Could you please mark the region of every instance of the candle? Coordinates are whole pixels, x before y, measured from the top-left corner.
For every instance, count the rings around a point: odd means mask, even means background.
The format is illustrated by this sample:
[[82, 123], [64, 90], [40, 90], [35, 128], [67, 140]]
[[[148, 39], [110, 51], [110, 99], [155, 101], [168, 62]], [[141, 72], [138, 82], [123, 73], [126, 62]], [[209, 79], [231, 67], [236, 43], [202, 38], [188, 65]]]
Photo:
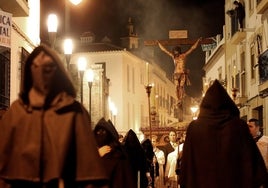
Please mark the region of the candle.
[[233, 68], [233, 75], [234, 83], [233, 87], [236, 88], [236, 65], [234, 65]]
[[149, 64], [150, 63], [146, 62], [146, 75], [147, 81], [147, 85], [149, 85]]

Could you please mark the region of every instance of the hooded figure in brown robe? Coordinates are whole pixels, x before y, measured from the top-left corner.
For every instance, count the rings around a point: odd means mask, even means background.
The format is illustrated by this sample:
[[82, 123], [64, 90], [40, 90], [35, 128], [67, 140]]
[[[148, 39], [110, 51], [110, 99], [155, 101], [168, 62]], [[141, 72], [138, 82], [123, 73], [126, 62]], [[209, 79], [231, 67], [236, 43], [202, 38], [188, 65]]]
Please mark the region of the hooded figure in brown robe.
[[27, 59], [25, 65], [24, 79], [22, 81], [22, 89], [19, 98], [12, 104], [10, 108], [4, 115], [0, 121], [0, 179], [2, 183], [12, 188], [52, 188], [64, 185], [65, 188], [101, 186], [107, 182], [107, 178], [104, 172], [97, 149], [97, 145], [92, 132], [89, 114], [82, 105], [75, 100], [76, 94], [74, 87], [63, 66], [59, 58], [55, 52], [46, 46], [40, 45], [34, 49]]
[[263, 184], [267, 181], [267, 174], [264, 162], [256, 145], [249, 131], [247, 124], [239, 117], [240, 113], [237, 107], [221, 84], [216, 80], [208, 90], [200, 105], [200, 112], [197, 120], [191, 122], [187, 130], [186, 139], [184, 144], [181, 165], [181, 171], [179, 179], [180, 186], [184, 188], [256, 188]]

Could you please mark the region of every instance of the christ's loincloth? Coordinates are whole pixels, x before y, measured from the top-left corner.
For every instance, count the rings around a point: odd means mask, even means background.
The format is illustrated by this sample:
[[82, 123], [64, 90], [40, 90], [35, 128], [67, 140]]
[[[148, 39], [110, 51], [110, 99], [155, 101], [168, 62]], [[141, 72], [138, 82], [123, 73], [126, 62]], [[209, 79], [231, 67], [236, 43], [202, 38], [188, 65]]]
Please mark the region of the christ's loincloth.
[[184, 72], [186, 73], [174, 73], [174, 79], [176, 86], [176, 91], [178, 102], [178, 104], [181, 104], [182, 102], [183, 97], [184, 99], [185, 93], [185, 84], [186, 86], [190, 85], [190, 81], [188, 75], [188, 73]]

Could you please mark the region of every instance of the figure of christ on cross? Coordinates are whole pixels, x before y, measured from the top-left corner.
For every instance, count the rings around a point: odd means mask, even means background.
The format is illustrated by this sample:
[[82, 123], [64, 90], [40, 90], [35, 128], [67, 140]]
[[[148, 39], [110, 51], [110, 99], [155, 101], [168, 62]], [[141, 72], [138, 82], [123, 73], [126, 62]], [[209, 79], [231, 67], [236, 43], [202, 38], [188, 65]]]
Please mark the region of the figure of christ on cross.
[[190, 71], [185, 68], [186, 61], [186, 57], [195, 49], [196, 49], [202, 38], [200, 38], [185, 52], [181, 52], [181, 48], [178, 46], [174, 47], [172, 51], [167, 50], [158, 40], [157, 43], [161, 50], [171, 57], [172, 57], [175, 66], [174, 75], [174, 79], [176, 86], [176, 93], [178, 102], [178, 106], [180, 106], [182, 105], [182, 101], [185, 95], [185, 85], [190, 85], [190, 81], [188, 77], [189, 72]]

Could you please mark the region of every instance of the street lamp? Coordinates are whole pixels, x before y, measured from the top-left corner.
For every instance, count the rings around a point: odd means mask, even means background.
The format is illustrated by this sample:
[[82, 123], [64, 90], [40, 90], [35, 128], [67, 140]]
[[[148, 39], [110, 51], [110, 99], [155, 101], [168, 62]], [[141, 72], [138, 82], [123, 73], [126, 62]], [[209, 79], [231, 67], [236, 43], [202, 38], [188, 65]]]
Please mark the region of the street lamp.
[[64, 53], [66, 58], [67, 68], [68, 72], [70, 69], [70, 61], [73, 48], [73, 44], [72, 39], [67, 38], [67, 39], [64, 40]]
[[70, 0], [71, 3], [75, 5], [77, 5], [83, 1], [81, 0]]
[[80, 57], [78, 60], [78, 65], [77, 63], [78, 67], [78, 70], [80, 74], [80, 88], [81, 96], [80, 94], [81, 98], [81, 102], [83, 105], [83, 80], [84, 72], [86, 69], [86, 65], [87, 63], [85, 58], [84, 57]]
[[91, 95], [92, 85], [94, 77], [94, 73], [92, 69], [88, 69], [86, 72], [86, 78], [88, 83], [89, 91], [89, 113], [91, 117]]
[[150, 104], [150, 97], [152, 86], [153, 85], [149, 84], [146, 86], [145, 87], [148, 99], [148, 105], [149, 119], [149, 132], [150, 140], [152, 140], [152, 132], [151, 117], [151, 111], [150, 107], [151, 109]]
[[54, 48], [55, 43], [56, 39], [56, 35], [58, 26], [58, 19], [56, 14], [49, 14], [47, 21], [48, 32], [49, 36], [49, 40], [51, 48]]

